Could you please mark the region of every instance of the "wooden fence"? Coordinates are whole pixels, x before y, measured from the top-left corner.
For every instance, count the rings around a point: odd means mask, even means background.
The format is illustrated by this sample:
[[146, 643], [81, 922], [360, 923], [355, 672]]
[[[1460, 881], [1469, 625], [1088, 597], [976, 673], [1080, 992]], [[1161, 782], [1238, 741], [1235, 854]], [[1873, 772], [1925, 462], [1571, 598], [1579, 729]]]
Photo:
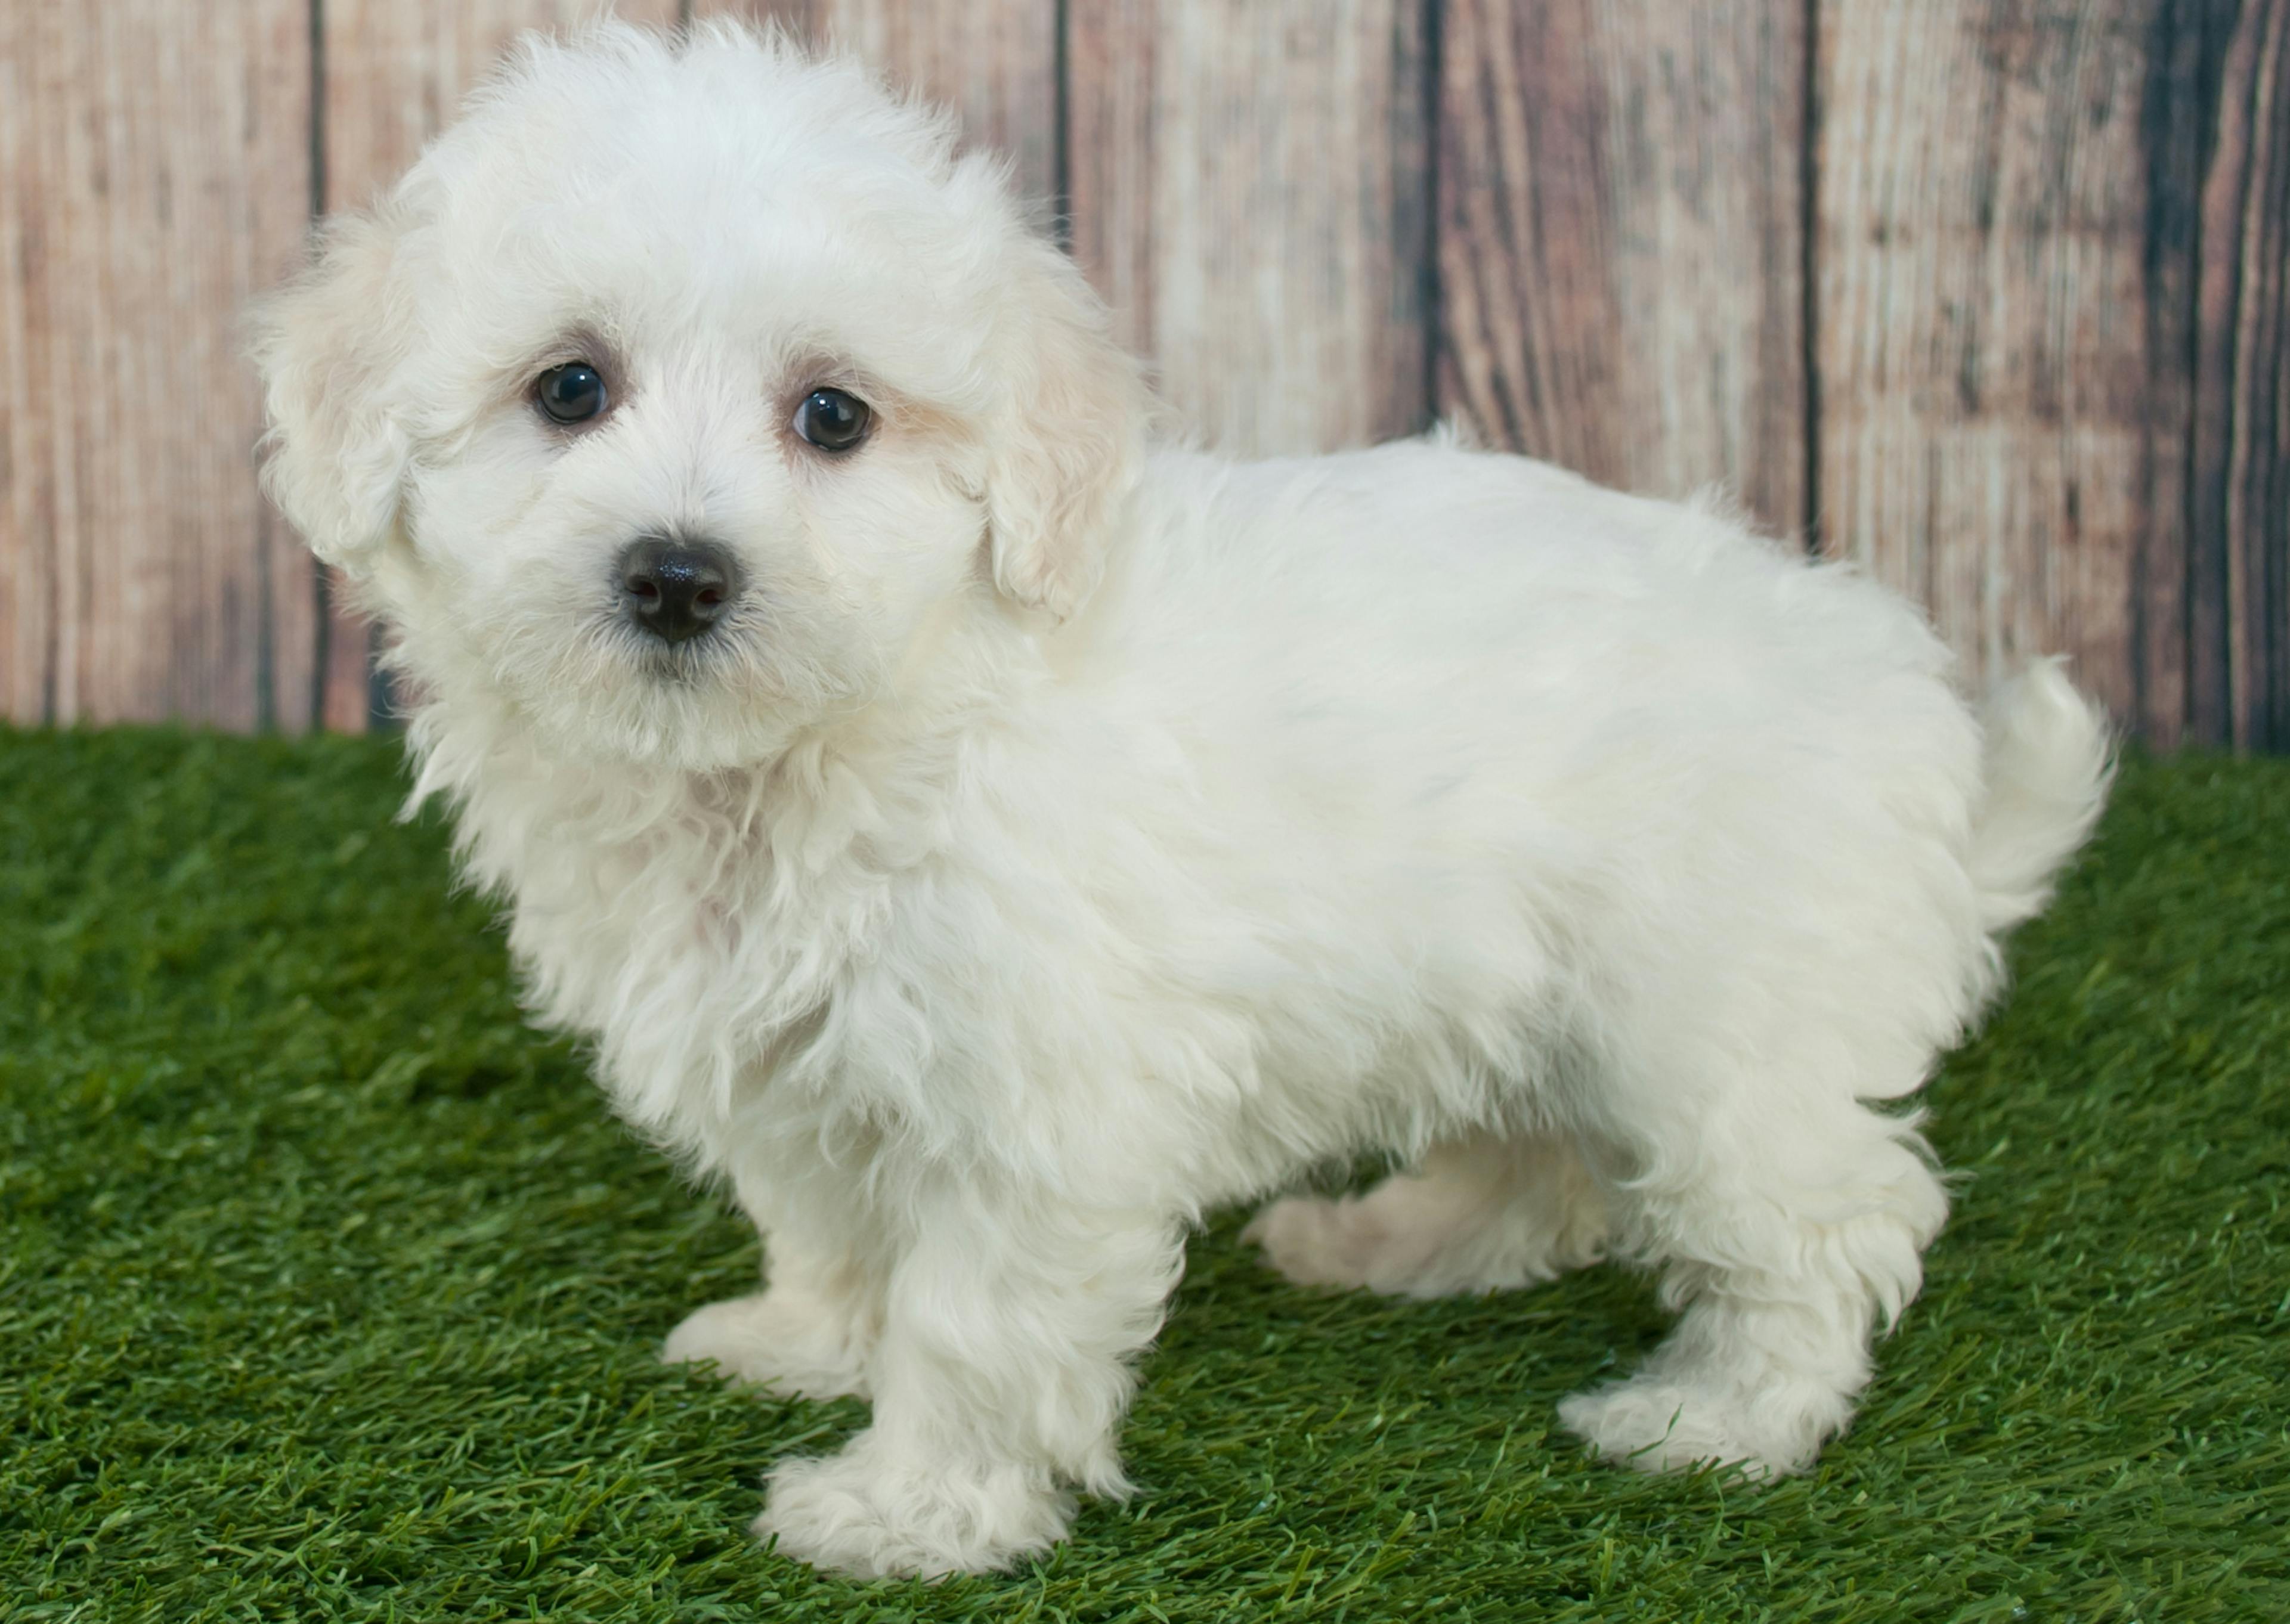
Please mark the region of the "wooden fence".
[[[1609, 481], [1667, 494], [1723, 479], [1765, 524], [1866, 565], [1925, 602], [1975, 677], [2036, 652], [2064, 650], [2114, 712], [2153, 740], [2290, 748], [2290, 345], [2282, 292], [2290, 239], [2290, 0], [823, 0], [732, 8], [703, 0], [622, 0], [621, 16], [662, 24], [740, 8], [835, 37], [958, 108], [973, 136], [1011, 151], [1025, 185], [1060, 202], [1074, 248], [1181, 411], [1223, 444], [1248, 452], [1332, 447], [1419, 429], [1438, 414]], [[0, 0], [0, 713], [28, 723], [188, 716], [236, 729], [367, 725], [366, 632], [330, 614], [309, 562], [252, 487], [257, 396], [236, 352], [236, 312], [292, 261], [311, 211], [360, 204], [404, 166], [516, 29], [579, 21], [588, 5], [536, 0]]]

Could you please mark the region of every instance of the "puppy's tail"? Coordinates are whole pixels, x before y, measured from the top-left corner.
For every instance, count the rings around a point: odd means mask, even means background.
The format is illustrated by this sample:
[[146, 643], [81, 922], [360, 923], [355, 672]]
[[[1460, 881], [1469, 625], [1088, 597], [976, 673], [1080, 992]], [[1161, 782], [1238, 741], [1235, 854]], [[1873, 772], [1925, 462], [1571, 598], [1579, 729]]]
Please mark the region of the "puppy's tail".
[[2111, 733], [2101, 711], [2067, 681], [2062, 658], [2038, 660], [1995, 691], [1984, 713], [1983, 794], [1974, 817], [1968, 868], [1979, 892], [1982, 928], [1993, 936], [2030, 918], [2047, 904], [2056, 872], [2087, 839], [2103, 808], [2113, 770]]

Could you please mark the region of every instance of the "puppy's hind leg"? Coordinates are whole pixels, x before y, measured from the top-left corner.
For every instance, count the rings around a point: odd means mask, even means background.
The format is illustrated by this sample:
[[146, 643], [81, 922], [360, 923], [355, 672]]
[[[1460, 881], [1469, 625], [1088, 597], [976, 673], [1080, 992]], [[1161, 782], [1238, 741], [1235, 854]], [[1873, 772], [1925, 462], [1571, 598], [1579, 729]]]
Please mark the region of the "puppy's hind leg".
[[1437, 1146], [1413, 1172], [1394, 1174], [1365, 1195], [1333, 1199], [1292, 1197], [1271, 1204], [1243, 1234], [1262, 1248], [1270, 1265], [1296, 1284], [1365, 1287], [1381, 1293], [1421, 1298], [1532, 1285], [1598, 1258], [1608, 1229], [1605, 1197], [1571, 1143], [1557, 1134], [1514, 1137], [1478, 1134]]
[[1640, 1093], [1634, 1108], [1640, 1172], [1613, 1186], [1621, 1249], [1666, 1266], [1661, 1300], [1683, 1315], [1670, 1335], [1634, 1377], [1562, 1401], [1560, 1420], [1610, 1460], [1650, 1472], [1679, 1469], [1700, 1461], [1737, 1465], [1752, 1478], [1787, 1474], [1808, 1467], [1823, 1442], [1844, 1427], [1871, 1372], [1868, 1344], [1878, 1319], [1894, 1319], [1921, 1285], [1920, 1253], [1945, 1219], [1946, 1194], [1910, 1124], [1870, 1110], [1831, 1081], [1826, 1096], [1776, 1084], [1789, 1068], [1774, 1061], [1762, 1077], [1736, 1076], [1692, 1098]]

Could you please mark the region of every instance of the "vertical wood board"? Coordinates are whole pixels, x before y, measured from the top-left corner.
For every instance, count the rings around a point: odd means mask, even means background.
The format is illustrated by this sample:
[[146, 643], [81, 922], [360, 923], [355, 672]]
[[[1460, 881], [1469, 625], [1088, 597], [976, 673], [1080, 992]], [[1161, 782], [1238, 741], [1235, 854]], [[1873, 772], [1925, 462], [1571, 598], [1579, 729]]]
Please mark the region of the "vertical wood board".
[[1804, 9], [1798, 0], [1743, 0], [1667, 8], [1578, 0], [1521, 7], [1499, 0], [1449, 0], [1444, 11], [1438, 151], [1439, 405], [1490, 440], [1641, 492], [1678, 497], [1722, 481], [1768, 530], [1793, 533], [1804, 524], [1806, 420], [1802, 285]]
[[0, 275], [0, 480], [1, 709], [17, 721], [105, 722], [181, 716], [237, 729], [302, 724], [313, 636], [308, 566], [272, 536], [252, 481], [251, 448], [260, 422], [256, 388], [238, 352], [244, 302], [291, 260], [308, 206], [308, 45], [305, 0], [258, 0], [217, 8], [127, 0], [100, 7], [10, 6], [0, 17], [0, 214], [8, 257]]
[[1218, 446], [1245, 453], [1299, 452], [1364, 444], [1421, 428], [1429, 418], [1430, 43], [1429, 0], [1348, 0], [1308, 7], [1263, 6], [1236, 0], [1119, 0], [1069, 9], [1068, 148], [1073, 251], [1110, 303], [1122, 340], [1154, 361], [1163, 391], [1184, 421]]
[[2174, 388], [2166, 268], [2150, 266], [2147, 91], [2155, 33], [2151, 0], [1823, 0], [1820, 17], [1819, 370], [1821, 521], [1823, 543], [1926, 605], [1975, 686], [2043, 653], [2069, 653], [2078, 681], [2121, 716], [2136, 714], [2134, 597], [2175, 593], [2175, 462], [2185, 445], [2184, 392]]
[[2177, 116], [2208, 140], [2196, 204], [2193, 420], [2190, 442], [2187, 723], [2195, 738], [2246, 748], [2290, 750], [2290, 315], [2286, 314], [2290, 260], [2290, 0], [2246, 0], [2238, 6], [2181, 7], [2182, 36], [2195, 36], [2193, 94], [2178, 101]]

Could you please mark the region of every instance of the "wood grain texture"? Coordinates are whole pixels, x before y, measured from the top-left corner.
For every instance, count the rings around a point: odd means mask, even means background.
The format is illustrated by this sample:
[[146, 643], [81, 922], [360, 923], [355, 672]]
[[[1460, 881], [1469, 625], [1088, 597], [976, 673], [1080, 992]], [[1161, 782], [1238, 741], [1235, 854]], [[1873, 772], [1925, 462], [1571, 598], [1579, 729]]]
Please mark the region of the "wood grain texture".
[[1053, 205], [1058, 193], [1057, 66], [1058, 0], [695, 0], [690, 10], [695, 22], [722, 16], [775, 22], [805, 42], [848, 50], [903, 89], [911, 89], [957, 113], [965, 145], [992, 148], [1012, 158], [1015, 182], [1029, 199]]
[[2124, 719], [2155, 746], [2172, 748], [2188, 736], [2194, 554], [2191, 468], [2201, 181], [2208, 146], [2201, 110], [2222, 48], [2212, 0], [2161, 0], [2150, 22], [2141, 118], [2146, 193], [2142, 300], [2145, 403], [2152, 429], [2142, 439], [2140, 478], [2145, 522], [2134, 540], [2128, 579], [2128, 680], [2132, 708]]
[[237, 729], [305, 724], [314, 632], [309, 566], [267, 529], [250, 462], [260, 413], [254, 381], [237, 355], [238, 311], [292, 260], [308, 211], [308, 48], [306, 0], [254, 0], [213, 7], [126, 0], [110, 5], [0, 7], [0, 710], [17, 721], [103, 722], [180, 716]]
[[[1659, 8], [1608, 0], [1333, 0], [1307, 6], [1215, 0], [622, 0], [618, 13], [640, 23], [742, 13], [834, 42], [958, 111], [968, 140], [1008, 153], [1024, 190], [1069, 210], [1072, 245], [1186, 421], [1236, 452], [1297, 452], [1366, 442], [1422, 427], [1436, 404], [1509, 444], [1633, 488], [1673, 495], [1721, 479], [1773, 530], [1803, 529], [1927, 604], [1975, 680], [2052, 650], [2145, 737], [2290, 750], [2290, 0], [1732, 0]], [[99, 6], [0, 5], [0, 714], [19, 721], [188, 717], [234, 727], [365, 726], [372, 711], [367, 628], [329, 612], [308, 556], [252, 490], [255, 385], [236, 356], [240, 309], [290, 263], [310, 204], [358, 207], [401, 172], [518, 31], [582, 21], [594, 0], [234, 0], [227, 6], [122, 0]]]
[[1602, 481], [1653, 494], [1681, 496], [1723, 481], [1767, 528], [1788, 534], [1804, 524], [1806, 416], [1802, 291], [1802, 116], [1806, 47], [1803, 0], [1742, 0], [1662, 7], [1597, 0], [1516, 5], [1505, 0], [1449, 0], [1444, 12], [1438, 146], [1439, 409], [1471, 422], [1488, 441], [1550, 459]]
[[1823, 0], [1820, 19], [1819, 367], [1821, 514], [1825, 545], [1926, 604], [1975, 684], [2043, 653], [2070, 654], [2078, 680], [2122, 717], [2141, 714], [2134, 599], [2173, 593], [2174, 503], [2187, 430], [2170, 315], [2170, 267], [2150, 265], [2150, 58], [2158, 39], [2153, 0]]
[[2201, 158], [2194, 257], [2192, 430], [2189, 442], [2186, 724], [2194, 738], [2245, 748], [2290, 750], [2290, 313], [2286, 313], [2290, 260], [2290, 0], [2246, 0], [2243, 4], [2171, 7], [2182, 54], [2192, 60], [2191, 85], [2179, 79], [2173, 118], [2210, 139]]
[[1430, 25], [1427, 0], [1334, 0], [1309, 6], [1261, 5], [1241, 0], [1112, 0], [1069, 8], [1068, 158], [1073, 252], [1112, 305], [1122, 340], [1154, 360], [1164, 393], [1181, 418], [1213, 444], [1241, 452], [1297, 452], [1363, 444], [1424, 428], [1429, 417]]

